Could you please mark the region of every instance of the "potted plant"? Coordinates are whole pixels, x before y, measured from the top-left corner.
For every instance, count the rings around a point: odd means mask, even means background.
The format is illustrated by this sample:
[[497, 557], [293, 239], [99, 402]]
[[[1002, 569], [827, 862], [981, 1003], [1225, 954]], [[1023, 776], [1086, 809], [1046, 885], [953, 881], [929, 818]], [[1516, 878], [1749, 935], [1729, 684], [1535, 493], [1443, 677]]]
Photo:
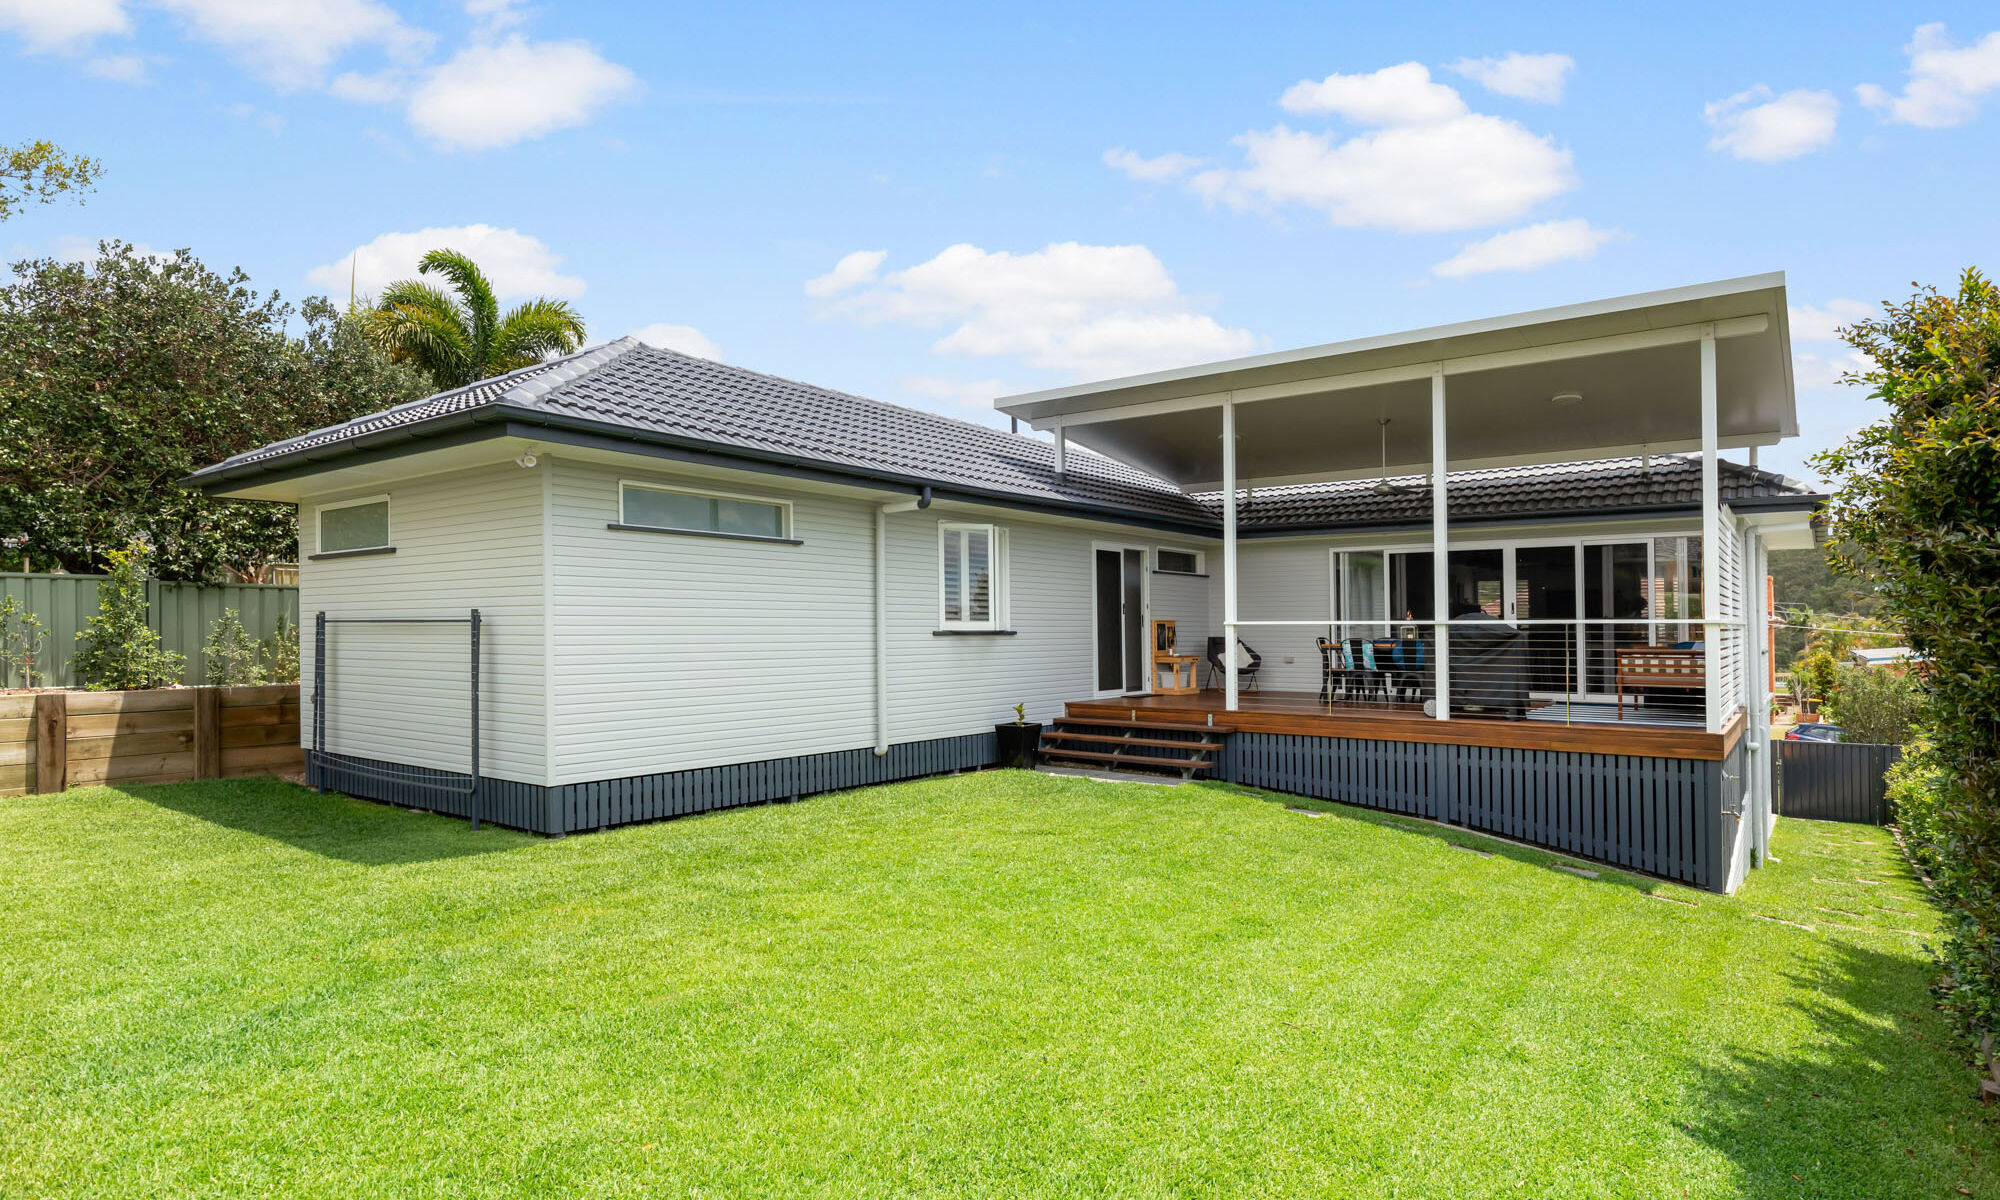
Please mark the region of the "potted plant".
[[1037, 749], [1043, 727], [1042, 723], [1026, 721], [1024, 704], [1015, 704], [1015, 720], [995, 725], [998, 748], [998, 758], [1000, 766], [1031, 769], [1035, 766]]

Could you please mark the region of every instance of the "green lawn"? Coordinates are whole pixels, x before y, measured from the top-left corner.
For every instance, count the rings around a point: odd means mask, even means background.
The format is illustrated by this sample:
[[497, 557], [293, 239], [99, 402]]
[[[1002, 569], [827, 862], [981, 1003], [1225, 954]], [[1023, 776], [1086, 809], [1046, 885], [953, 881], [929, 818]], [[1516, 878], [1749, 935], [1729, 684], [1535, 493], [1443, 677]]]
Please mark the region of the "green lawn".
[[1305, 817], [1274, 799], [1218, 786], [1150, 787], [994, 771], [550, 841], [251, 780], [0, 798], [0, 1196], [1007, 1195], [2000, 1197], [2000, 1137], [1929, 1000], [1921, 940], [1935, 919], [1880, 829], [1783, 823], [1772, 864], [1730, 900], [1607, 871], [1595, 881], [1550, 868], [1552, 857], [1355, 809]]

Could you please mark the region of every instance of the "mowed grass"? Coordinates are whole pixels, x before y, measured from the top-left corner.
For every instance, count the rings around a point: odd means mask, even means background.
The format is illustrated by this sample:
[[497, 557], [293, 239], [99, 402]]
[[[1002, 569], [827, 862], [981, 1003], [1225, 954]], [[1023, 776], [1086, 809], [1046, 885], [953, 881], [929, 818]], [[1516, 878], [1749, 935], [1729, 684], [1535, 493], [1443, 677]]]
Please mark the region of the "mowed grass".
[[1929, 999], [1921, 942], [1936, 920], [1881, 829], [1782, 822], [1771, 864], [1731, 900], [1608, 871], [1593, 880], [1552, 868], [1553, 857], [1356, 809], [1305, 817], [1275, 798], [1218, 786], [1155, 787], [992, 771], [551, 841], [252, 780], [0, 798], [0, 1196], [835, 1196], [2000, 1197], [1996, 1128]]

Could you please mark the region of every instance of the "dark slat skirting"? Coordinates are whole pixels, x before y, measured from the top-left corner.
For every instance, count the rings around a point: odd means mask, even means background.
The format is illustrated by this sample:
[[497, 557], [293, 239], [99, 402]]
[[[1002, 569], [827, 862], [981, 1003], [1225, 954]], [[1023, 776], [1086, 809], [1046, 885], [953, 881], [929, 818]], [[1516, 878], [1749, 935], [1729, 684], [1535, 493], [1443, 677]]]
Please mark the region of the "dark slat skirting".
[[[480, 812], [482, 821], [551, 835], [685, 815], [992, 765], [998, 759], [995, 734], [988, 732], [894, 745], [882, 757], [865, 748], [550, 787], [487, 777], [481, 779]], [[471, 815], [467, 775], [332, 754], [308, 756], [307, 784], [353, 795], [463, 817]]]
[[1741, 746], [1724, 762], [1637, 756], [1240, 732], [1229, 738], [1216, 774], [1231, 782], [1454, 823], [1714, 890], [1723, 890], [1730, 876], [1728, 860], [1742, 803]]

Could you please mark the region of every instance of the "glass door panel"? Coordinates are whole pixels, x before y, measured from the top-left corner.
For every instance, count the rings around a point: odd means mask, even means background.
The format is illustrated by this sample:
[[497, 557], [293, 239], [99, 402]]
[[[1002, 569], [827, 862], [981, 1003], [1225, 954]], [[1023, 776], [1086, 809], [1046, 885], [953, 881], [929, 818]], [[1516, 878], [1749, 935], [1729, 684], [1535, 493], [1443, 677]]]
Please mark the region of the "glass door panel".
[[1384, 556], [1380, 551], [1345, 552], [1340, 555], [1339, 592], [1335, 607], [1336, 618], [1345, 621], [1366, 621], [1368, 625], [1339, 627], [1334, 635], [1337, 639], [1386, 636], [1387, 630], [1386, 602], [1387, 592], [1384, 570]]
[[1633, 624], [1593, 624], [1586, 627], [1586, 675], [1589, 692], [1608, 695], [1616, 691], [1616, 651], [1651, 643], [1650, 627], [1640, 622], [1651, 616], [1648, 590], [1655, 577], [1649, 575], [1649, 546], [1647, 541], [1585, 545], [1583, 562], [1584, 616], [1592, 620], [1633, 621]]
[[1567, 697], [1582, 692], [1575, 624], [1538, 624], [1544, 621], [1575, 621], [1579, 613], [1576, 582], [1577, 550], [1573, 545], [1519, 547], [1515, 550], [1514, 615], [1528, 642], [1529, 691]]

